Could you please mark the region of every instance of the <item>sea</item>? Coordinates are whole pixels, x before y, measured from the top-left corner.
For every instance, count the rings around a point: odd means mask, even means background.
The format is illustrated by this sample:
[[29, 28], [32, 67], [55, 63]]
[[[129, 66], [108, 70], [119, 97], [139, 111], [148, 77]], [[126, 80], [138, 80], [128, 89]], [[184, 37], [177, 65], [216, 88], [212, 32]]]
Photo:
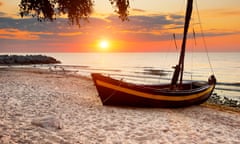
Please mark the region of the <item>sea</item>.
[[[51, 56], [62, 62], [61, 64], [53, 65], [34, 65], [34, 67], [49, 69], [63, 69], [69, 72], [89, 77], [91, 77], [91, 73], [103, 73], [110, 76], [123, 80], [130, 82], [142, 84], [149, 84], [170, 83], [172, 75], [174, 70], [174, 66], [178, 63], [179, 55], [180, 54], [172, 52], [165, 53], [161, 52], [141, 53], [104, 53], [98, 52], [100, 53], [39, 53], [43, 55]], [[184, 74], [183, 79], [187, 81], [207, 81], [209, 76], [214, 74], [217, 80], [217, 84], [214, 93], [222, 97], [226, 97], [237, 100], [240, 100], [240, 52], [214, 52], [206, 53], [196, 52], [186, 53], [185, 59]], [[16, 53], [16, 55], [37, 55], [37, 53]]]

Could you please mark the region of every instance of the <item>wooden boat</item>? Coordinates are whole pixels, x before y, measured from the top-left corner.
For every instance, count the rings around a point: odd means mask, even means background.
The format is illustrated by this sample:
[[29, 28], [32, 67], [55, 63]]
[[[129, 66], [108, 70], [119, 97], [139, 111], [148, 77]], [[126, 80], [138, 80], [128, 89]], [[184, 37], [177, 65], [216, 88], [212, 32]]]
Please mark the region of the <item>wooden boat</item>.
[[215, 87], [216, 83], [216, 79], [214, 75], [211, 75], [206, 82], [183, 82], [184, 59], [185, 55], [186, 43], [189, 24], [191, 18], [192, 10], [193, 0], [188, 0], [187, 5], [184, 28], [184, 33], [182, 43], [180, 56], [178, 64], [175, 66], [175, 70], [170, 84], [154, 85], [143, 85], [125, 82], [121, 80], [118, 80], [108, 76], [98, 73], [92, 73], [91, 75], [100, 97], [103, 105], [127, 106], [146, 107], [183, 107], [200, 104], [206, 101], [211, 95]]

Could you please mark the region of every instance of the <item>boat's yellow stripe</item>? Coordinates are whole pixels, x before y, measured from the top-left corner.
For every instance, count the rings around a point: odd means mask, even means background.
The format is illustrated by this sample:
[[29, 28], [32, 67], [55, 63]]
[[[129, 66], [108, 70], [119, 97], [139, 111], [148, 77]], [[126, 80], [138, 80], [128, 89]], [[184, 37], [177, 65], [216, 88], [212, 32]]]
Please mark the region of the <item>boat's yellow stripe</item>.
[[118, 91], [141, 97], [146, 98], [157, 100], [175, 101], [179, 101], [188, 100], [194, 99], [211, 92], [211, 91], [213, 87], [214, 86], [212, 86], [206, 90], [200, 93], [190, 95], [186, 96], [172, 96], [156, 95], [143, 92], [141, 92], [134, 90], [126, 88], [125, 88], [115, 85], [104, 82], [105, 81], [96, 80], [96, 83], [100, 86], [101, 86], [112, 89]]

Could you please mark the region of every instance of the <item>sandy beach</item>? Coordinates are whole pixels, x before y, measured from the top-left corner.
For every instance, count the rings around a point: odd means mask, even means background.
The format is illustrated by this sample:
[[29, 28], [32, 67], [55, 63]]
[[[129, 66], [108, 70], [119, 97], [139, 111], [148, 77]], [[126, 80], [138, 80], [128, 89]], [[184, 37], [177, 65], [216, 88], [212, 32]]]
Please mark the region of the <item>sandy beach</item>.
[[82, 144], [159, 144], [166, 144], [170, 143], [177, 144], [184, 144], [188, 143], [205, 144], [219, 143], [228, 144], [236, 144], [240, 143], [240, 112], [225, 110], [209, 107], [203, 105], [174, 109], [152, 108], [114, 107], [102, 106], [96, 90], [91, 79], [80, 76], [51, 72], [47, 70], [13, 68], [0, 68], [0, 143], [3, 144]]

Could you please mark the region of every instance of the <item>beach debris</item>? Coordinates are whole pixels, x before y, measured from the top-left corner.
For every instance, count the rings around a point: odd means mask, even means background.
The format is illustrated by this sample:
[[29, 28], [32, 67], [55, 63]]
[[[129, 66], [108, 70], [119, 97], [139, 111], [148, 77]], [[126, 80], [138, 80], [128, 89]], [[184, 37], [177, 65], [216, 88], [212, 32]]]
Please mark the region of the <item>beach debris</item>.
[[48, 129], [53, 130], [63, 129], [63, 126], [60, 120], [60, 119], [57, 118], [53, 116], [47, 116], [45, 117], [39, 118], [32, 120], [31, 124], [37, 126]]
[[240, 101], [238, 100], [236, 100], [223, 96], [224, 97], [217, 95], [215, 92], [208, 100], [207, 102], [210, 103], [220, 105], [231, 107], [240, 108]]

